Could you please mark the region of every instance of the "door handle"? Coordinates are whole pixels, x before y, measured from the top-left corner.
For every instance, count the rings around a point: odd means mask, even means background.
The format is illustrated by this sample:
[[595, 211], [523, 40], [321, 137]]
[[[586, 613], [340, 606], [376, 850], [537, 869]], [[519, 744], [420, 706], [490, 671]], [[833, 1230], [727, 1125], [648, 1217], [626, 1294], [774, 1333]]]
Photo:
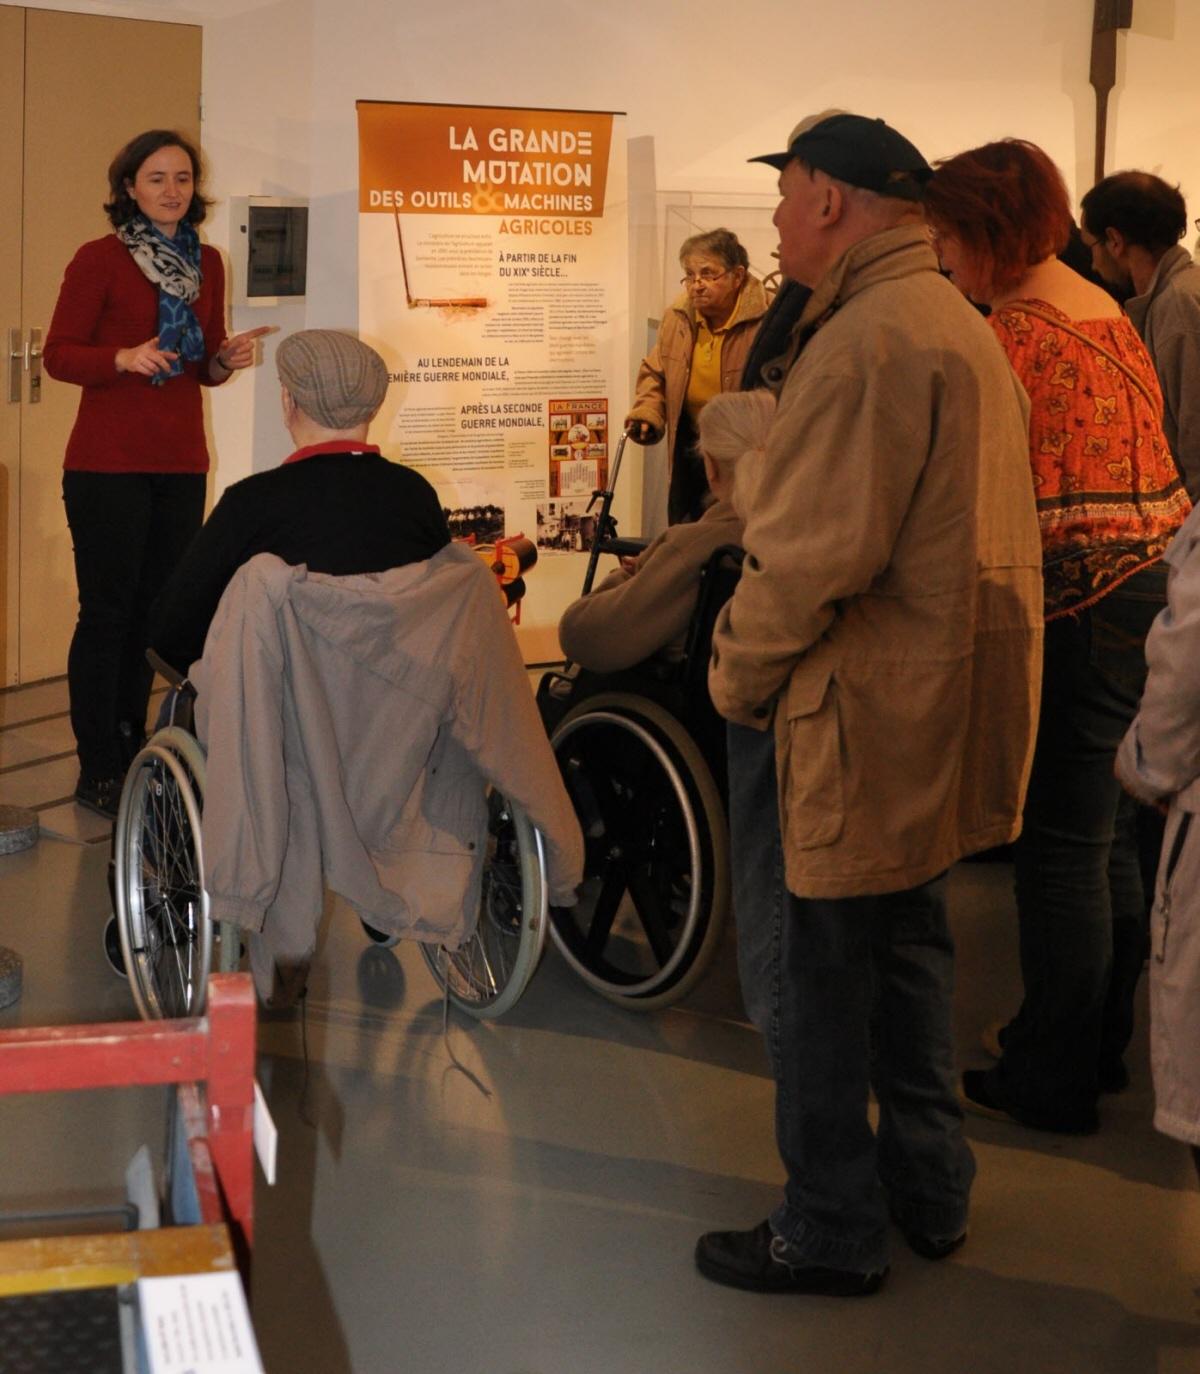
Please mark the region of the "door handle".
[[21, 340], [22, 331], [17, 328], [11, 328], [8, 332], [8, 403], [17, 403], [21, 402], [21, 377], [25, 355], [25, 351]]
[[41, 366], [42, 350], [42, 330], [38, 328], [31, 328], [29, 332], [29, 342], [27, 356], [27, 365], [29, 372], [29, 403], [38, 403], [40, 399], [42, 370]]

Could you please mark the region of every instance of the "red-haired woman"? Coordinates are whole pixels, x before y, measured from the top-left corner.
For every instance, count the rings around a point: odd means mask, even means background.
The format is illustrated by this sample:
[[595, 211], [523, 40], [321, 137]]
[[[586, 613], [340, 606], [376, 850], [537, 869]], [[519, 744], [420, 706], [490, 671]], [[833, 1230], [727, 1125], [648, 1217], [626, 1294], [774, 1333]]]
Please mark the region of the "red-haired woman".
[[1046, 629], [1041, 715], [1021, 838], [1014, 853], [1024, 999], [1018, 1015], [1000, 1032], [1001, 1054], [995, 1069], [964, 1073], [964, 1095], [974, 1107], [1046, 1130], [1083, 1134], [1098, 1128], [1097, 1093], [1124, 1085], [1123, 1054], [1131, 1032], [1132, 996], [1144, 957], [1146, 906], [1138, 867], [1134, 807], [1112, 775], [1115, 752], [1136, 709], [1145, 679], [1144, 638], [1166, 597], [1162, 553], [1190, 508], [1161, 426], [1162, 404], [1151, 360], [1134, 328], [1111, 297], [1056, 259], [1073, 227], [1063, 176], [1043, 151], [1025, 141], [1005, 139], [941, 162], [927, 190], [927, 212], [943, 267], [964, 295], [991, 308], [990, 322], [1030, 397], [1031, 467], [1043, 540]]

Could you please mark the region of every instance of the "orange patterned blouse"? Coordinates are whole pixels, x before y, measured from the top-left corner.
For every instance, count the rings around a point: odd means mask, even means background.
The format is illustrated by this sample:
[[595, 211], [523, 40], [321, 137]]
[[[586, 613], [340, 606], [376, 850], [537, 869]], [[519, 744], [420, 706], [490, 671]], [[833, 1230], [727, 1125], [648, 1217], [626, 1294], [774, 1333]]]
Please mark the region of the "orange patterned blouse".
[[1150, 356], [1128, 317], [1074, 321], [1041, 300], [1028, 303], [1064, 321], [1115, 356], [1144, 383], [1145, 391], [1099, 350], [1049, 321], [1022, 309], [1020, 301], [1003, 306], [988, 318], [1031, 400], [1030, 458], [1042, 539], [1046, 618], [1052, 620], [1094, 604], [1135, 571], [1158, 560], [1191, 507], [1162, 430], [1162, 399]]

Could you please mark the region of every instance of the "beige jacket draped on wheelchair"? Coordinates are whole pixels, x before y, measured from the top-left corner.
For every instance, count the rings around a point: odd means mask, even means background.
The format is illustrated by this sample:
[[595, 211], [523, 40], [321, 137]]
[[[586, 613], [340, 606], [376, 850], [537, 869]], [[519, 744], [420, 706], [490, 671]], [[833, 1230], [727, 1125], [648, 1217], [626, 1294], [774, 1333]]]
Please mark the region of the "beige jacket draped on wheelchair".
[[452, 543], [431, 559], [374, 575], [335, 577], [313, 574], [264, 553], [243, 564], [222, 597], [201, 657], [189, 674], [197, 690], [196, 731], [209, 752], [202, 835], [212, 919], [233, 922], [251, 933], [251, 960], [260, 996], [269, 997], [272, 972], [304, 964], [314, 950], [325, 885], [347, 899], [370, 925], [389, 933], [455, 947], [472, 934], [478, 908], [487, 832], [486, 784], [491, 783], [523, 808], [544, 836], [550, 902], [572, 906], [582, 874], [583, 839], [536, 709], [517, 644], [491, 574], [472, 551]]

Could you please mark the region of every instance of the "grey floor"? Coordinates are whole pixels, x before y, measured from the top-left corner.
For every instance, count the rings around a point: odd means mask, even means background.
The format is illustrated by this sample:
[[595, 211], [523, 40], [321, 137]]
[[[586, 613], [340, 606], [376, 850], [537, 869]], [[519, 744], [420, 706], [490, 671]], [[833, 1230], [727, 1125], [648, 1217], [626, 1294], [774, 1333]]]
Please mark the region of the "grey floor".
[[[886, 1289], [867, 1301], [760, 1297], [719, 1289], [694, 1274], [690, 1251], [701, 1229], [753, 1225], [772, 1207], [781, 1178], [772, 1138], [772, 1095], [759, 1042], [742, 1017], [730, 944], [684, 1006], [641, 1017], [599, 1001], [549, 952], [523, 1002], [496, 1025], [450, 1020], [451, 1046], [491, 1093], [488, 1097], [450, 1066], [436, 990], [416, 951], [367, 948], [352, 914], [331, 903], [306, 1017], [308, 1070], [299, 1020], [262, 1023], [260, 1073], [280, 1131], [280, 1183], [259, 1189], [253, 1312], [270, 1374], [691, 1374], [977, 1374], [1182, 1374], [1200, 1370], [1200, 1192], [1184, 1149], [1153, 1132], [1144, 1034], [1131, 1053], [1132, 1088], [1103, 1102], [1103, 1132], [1085, 1141], [1042, 1136], [1012, 1125], [968, 1121], [979, 1167], [968, 1246], [945, 1264], [928, 1264], [897, 1244]], [[0, 858], [0, 940], [25, 958], [25, 994], [0, 1027], [126, 1018], [133, 1008], [101, 954], [108, 830], [67, 800], [75, 779], [61, 682], [0, 694], [0, 802], [38, 806], [46, 833], [34, 850]], [[138, 1144], [162, 1138], [163, 1094], [142, 1090], [0, 1100], [4, 1210], [106, 1203], [120, 1197], [124, 1165]], [[1015, 1004], [1017, 977], [1007, 866], [974, 864], [952, 874], [952, 907], [960, 958], [957, 1025], [962, 1063], [980, 1063], [978, 1028]]]

